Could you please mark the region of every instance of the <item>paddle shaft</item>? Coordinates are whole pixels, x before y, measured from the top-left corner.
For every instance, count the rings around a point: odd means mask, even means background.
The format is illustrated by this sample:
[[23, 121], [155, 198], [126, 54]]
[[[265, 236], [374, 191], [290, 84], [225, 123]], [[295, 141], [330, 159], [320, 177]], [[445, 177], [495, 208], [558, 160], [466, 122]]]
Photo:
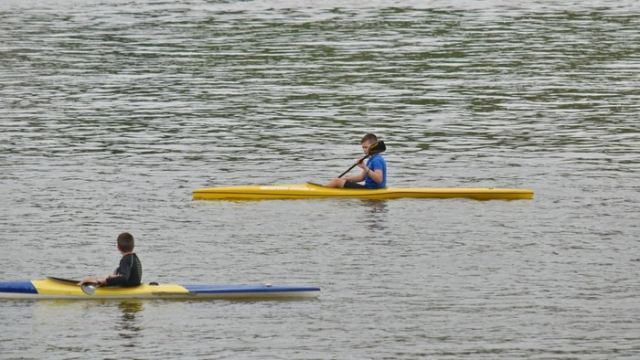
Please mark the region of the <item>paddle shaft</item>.
[[361, 158], [359, 161], [354, 164], [348, 169], [337, 177], [340, 178], [346, 174], [350, 171], [360, 163], [365, 160], [369, 157], [370, 157], [370, 154]]
[[369, 147], [367, 155], [363, 157], [354, 164], [348, 169], [337, 177], [340, 178], [346, 174], [353, 169], [357, 165], [371, 156], [385, 151], [386, 150], [386, 146], [383, 141], [377, 141]]

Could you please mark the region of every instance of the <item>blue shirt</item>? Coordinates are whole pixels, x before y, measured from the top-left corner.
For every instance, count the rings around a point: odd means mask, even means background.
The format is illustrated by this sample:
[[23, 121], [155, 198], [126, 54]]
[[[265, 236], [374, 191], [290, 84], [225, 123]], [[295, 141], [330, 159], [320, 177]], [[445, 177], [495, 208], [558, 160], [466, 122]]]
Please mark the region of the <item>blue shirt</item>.
[[383, 181], [379, 184], [374, 181], [371, 177], [367, 176], [365, 178], [365, 182], [364, 186], [371, 189], [382, 188], [386, 187], [386, 180], [387, 176], [386, 163], [381, 154], [376, 154], [368, 159], [367, 163], [367, 167], [373, 171], [382, 170], [383, 176]]

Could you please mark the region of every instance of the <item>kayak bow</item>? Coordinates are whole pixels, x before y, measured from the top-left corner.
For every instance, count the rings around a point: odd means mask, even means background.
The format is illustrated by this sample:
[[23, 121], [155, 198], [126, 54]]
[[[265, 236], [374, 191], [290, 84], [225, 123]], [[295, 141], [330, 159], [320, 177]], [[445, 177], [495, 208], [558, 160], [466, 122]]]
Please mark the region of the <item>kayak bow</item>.
[[94, 295], [85, 294], [79, 286], [63, 279], [48, 278], [39, 280], [25, 281], [8, 281], [0, 282], [0, 299], [141, 299], [217, 299], [240, 300], [266, 300], [314, 298], [320, 295], [320, 287], [304, 286], [260, 284], [199, 285], [157, 284], [158, 285], [145, 284], [134, 287], [98, 287]]
[[533, 199], [533, 191], [529, 189], [487, 188], [395, 188], [373, 189], [357, 189], [331, 188], [312, 183], [304, 184], [259, 186], [260, 185], [248, 186], [220, 187], [202, 188], [193, 191], [193, 200], [257, 200], [290, 199], [343, 198], [356, 198], [378, 200], [405, 198], [468, 198], [478, 200], [500, 200]]

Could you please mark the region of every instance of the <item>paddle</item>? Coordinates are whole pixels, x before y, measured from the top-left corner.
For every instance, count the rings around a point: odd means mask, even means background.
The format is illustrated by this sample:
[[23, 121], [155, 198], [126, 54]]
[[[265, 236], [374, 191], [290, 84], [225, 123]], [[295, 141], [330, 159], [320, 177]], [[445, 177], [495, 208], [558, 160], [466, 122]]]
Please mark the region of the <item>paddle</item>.
[[[87, 295], [94, 295], [96, 290], [96, 285], [92, 284], [82, 284], [84, 285], [80, 285], [81, 290]], [[51, 280], [68, 284], [76, 285], [81, 281], [75, 280], [62, 278], [54, 277], [46, 277]]]
[[77, 280], [69, 279], [56, 277], [48, 276], [47, 278], [54, 281], [71, 284], [77, 284], [81, 281]]
[[377, 141], [377, 142], [373, 144], [369, 147], [367, 155], [365, 156], [360, 159], [348, 169], [337, 177], [340, 178], [346, 174], [350, 171], [361, 162], [365, 160], [371, 156], [378, 153], [384, 152], [386, 149], [386, 147], [383, 141]]

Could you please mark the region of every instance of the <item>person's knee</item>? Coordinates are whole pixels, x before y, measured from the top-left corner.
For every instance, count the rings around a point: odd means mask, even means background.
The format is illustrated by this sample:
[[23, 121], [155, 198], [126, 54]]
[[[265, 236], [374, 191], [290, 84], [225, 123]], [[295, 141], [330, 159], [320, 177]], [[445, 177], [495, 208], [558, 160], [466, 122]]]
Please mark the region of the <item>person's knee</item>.
[[336, 178], [334, 178], [328, 182], [326, 186], [329, 187], [338, 188], [342, 188], [344, 185], [344, 179]]

